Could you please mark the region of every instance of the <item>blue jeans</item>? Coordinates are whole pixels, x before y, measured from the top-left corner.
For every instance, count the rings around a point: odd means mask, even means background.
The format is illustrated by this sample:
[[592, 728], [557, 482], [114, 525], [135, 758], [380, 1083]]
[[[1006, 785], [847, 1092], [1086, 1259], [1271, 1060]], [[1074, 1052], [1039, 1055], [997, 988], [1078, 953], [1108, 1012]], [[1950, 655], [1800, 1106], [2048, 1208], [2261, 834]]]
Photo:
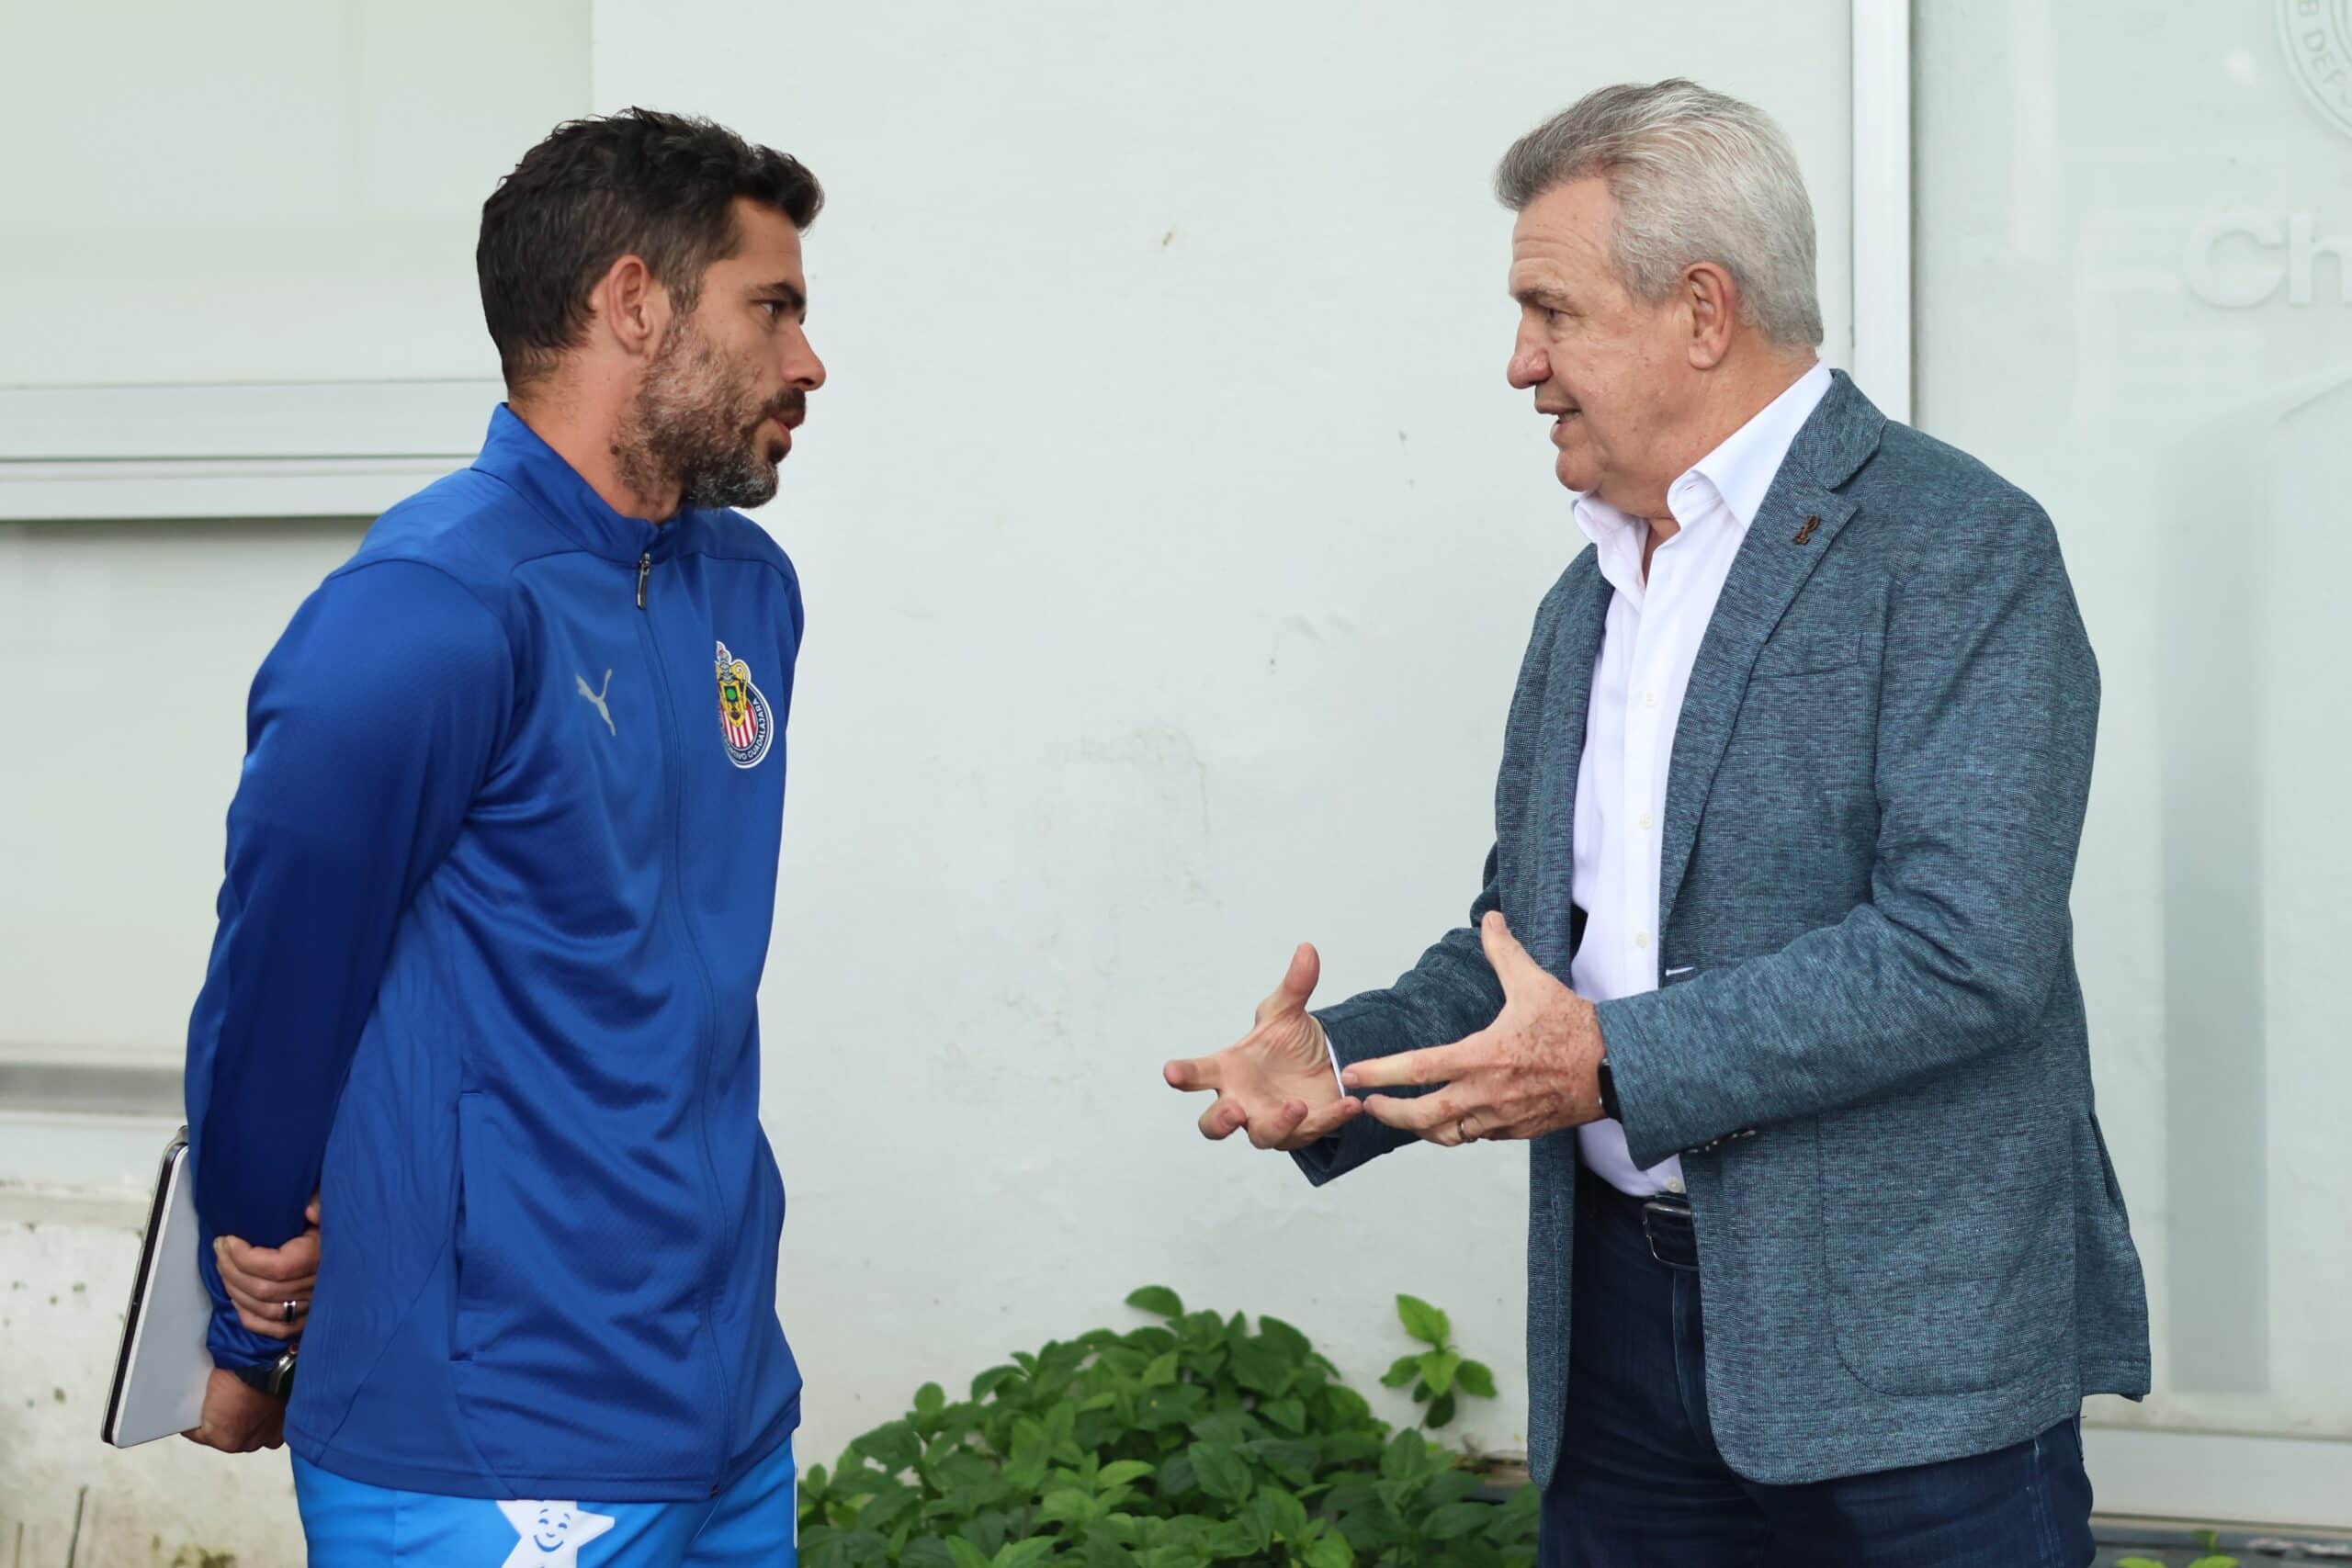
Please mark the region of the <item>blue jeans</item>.
[[498, 1501], [392, 1490], [338, 1477], [296, 1457], [293, 1464], [298, 1500], [309, 1549], [309, 1568], [435, 1568], [479, 1563], [483, 1568], [601, 1568], [607, 1563], [639, 1568], [792, 1568], [797, 1562], [797, 1478], [792, 1446], [789, 1441], [717, 1496], [698, 1502], [609, 1504], [574, 1500]]
[[2090, 1494], [2076, 1421], [2069, 1420], [2008, 1449], [1949, 1461], [1798, 1485], [1766, 1485], [1739, 1477], [1724, 1461], [1711, 1433], [1698, 1272], [1654, 1258], [1637, 1204], [1581, 1172], [1572, 1281], [1571, 1365], [1560, 1465], [1543, 1499], [1539, 1568], [2086, 1568], [2094, 1561]]

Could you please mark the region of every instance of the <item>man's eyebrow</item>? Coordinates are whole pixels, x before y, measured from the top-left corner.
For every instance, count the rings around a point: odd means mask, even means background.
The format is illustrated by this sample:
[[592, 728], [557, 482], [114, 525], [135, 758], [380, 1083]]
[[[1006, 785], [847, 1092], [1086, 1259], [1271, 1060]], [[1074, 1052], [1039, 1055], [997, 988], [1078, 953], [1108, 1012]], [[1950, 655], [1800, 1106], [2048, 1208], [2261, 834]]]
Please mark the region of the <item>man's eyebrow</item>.
[[792, 282], [780, 280], [754, 288], [755, 298], [775, 299], [783, 303], [797, 316], [805, 319], [808, 312], [808, 299], [802, 289]]
[[1555, 308], [1565, 307], [1568, 302], [1566, 295], [1555, 288], [1542, 284], [1528, 284], [1509, 289], [1509, 298], [1521, 304]]

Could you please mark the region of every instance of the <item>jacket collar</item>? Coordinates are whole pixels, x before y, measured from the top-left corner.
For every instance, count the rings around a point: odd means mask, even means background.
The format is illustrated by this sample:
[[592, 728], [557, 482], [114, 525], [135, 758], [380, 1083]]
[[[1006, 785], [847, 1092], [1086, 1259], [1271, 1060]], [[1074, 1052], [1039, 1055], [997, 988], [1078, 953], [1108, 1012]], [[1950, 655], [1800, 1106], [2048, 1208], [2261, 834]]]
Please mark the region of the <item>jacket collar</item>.
[[634, 563], [648, 556], [658, 562], [678, 555], [696, 530], [697, 513], [684, 509], [664, 525], [628, 516], [613, 509], [577, 471], [505, 404], [493, 411], [483, 448], [472, 467], [511, 487], [581, 547], [606, 558]]

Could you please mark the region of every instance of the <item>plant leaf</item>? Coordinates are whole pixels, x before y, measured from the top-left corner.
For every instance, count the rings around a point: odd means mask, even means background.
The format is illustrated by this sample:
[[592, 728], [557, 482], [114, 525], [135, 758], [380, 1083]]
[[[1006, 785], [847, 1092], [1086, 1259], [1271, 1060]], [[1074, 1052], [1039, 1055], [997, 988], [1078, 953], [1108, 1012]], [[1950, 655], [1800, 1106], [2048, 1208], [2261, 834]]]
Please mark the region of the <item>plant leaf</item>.
[[1470, 1359], [1461, 1362], [1455, 1377], [1456, 1387], [1462, 1391], [1477, 1397], [1487, 1398], [1497, 1397], [1497, 1391], [1492, 1370], [1483, 1363]]
[[1408, 1354], [1396, 1359], [1380, 1380], [1384, 1386], [1392, 1389], [1401, 1388], [1413, 1382], [1419, 1374], [1419, 1356]]
[[1399, 1315], [1405, 1328], [1412, 1337], [1434, 1348], [1444, 1348], [1450, 1337], [1450, 1323], [1445, 1314], [1417, 1297], [1400, 1293], [1396, 1298]]
[[1234, 1449], [1221, 1442], [1195, 1442], [1188, 1451], [1200, 1488], [1210, 1496], [1225, 1502], [1238, 1502], [1247, 1496], [1252, 1487], [1249, 1465]]
[[1449, 1350], [1435, 1350], [1424, 1354], [1419, 1359], [1422, 1379], [1435, 1396], [1450, 1393], [1462, 1360], [1458, 1353]]
[[1304, 1552], [1304, 1568], [1355, 1568], [1355, 1555], [1346, 1539], [1335, 1530], [1318, 1537]]
[[1470, 1533], [1487, 1521], [1491, 1505], [1461, 1501], [1447, 1504], [1434, 1510], [1421, 1524], [1422, 1534], [1429, 1540], [1451, 1540]]
[[1271, 1397], [1282, 1393], [1293, 1379], [1295, 1363], [1278, 1348], [1261, 1338], [1236, 1338], [1230, 1343], [1231, 1367], [1235, 1379], [1242, 1387]]
[[1170, 1320], [1181, 1317], [1183, 1313], [1182, 1303], [1176, 1292], [1163, 1286], [1146, 1286], [1136, 1290], [1126, 1298], [1126, 1304]]
[[1281, 1319], [1261, 1314], [1259, 1321], [1261, 1336], [1280, 1349], [1294, 1361], [1306, 1361], [1314, 1355], [1311, 1343], [1302, 1332]]
[[1139, 1461], [1119, 1461], [1104, 1466], [1096, 1477], [1095, 1484], [1098, 1491], [1107, 1491], [1113, 1488], [1128, 1484], [1137, 1480], [1152, 1475], [1156, 1468], [1153, 1464]]

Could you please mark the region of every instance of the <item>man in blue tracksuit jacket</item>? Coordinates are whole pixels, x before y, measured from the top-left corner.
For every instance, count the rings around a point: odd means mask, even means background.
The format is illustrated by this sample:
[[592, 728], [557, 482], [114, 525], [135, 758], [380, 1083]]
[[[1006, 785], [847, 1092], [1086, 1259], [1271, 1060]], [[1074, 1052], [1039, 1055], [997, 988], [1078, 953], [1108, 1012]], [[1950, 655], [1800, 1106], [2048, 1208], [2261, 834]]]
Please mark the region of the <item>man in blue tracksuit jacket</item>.
[[299, 611], [254, 680], [210, 967], [190, 1026], [187, 1089], [198, 1210], [210, 1234], [216, 1371], [196, 1441], [240, 1451], [290, 1443], [312, 1563], [788, 1563], [800, 1377], [775, 1313], [783, 1185], [759, 1122], [757, 987], [770, 934], [801, 597], [792, 564], [760, 528], [726, 507], [764, 502], [822, 368], [808, 342], [799, 238], [823, 197], [800, 164], [707, 122], [637, 110], [560, 127], [485, 204], [478, 258], [485, 311], [509, 387], [478, 461], [390, 510]]

